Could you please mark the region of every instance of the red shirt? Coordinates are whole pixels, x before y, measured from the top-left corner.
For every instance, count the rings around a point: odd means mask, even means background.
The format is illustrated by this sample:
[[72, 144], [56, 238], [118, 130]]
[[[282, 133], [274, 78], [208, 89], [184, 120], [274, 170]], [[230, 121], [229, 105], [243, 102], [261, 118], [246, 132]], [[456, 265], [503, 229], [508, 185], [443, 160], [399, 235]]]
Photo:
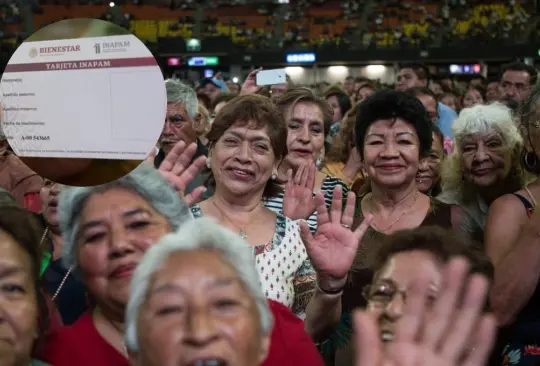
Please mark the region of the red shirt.
[[[101, 337], [94, 325], [91, 313], [86, 313], [70, 326], [63, 327], [51, 335], [42, 355], [37, 358], [55, 366], [129, 366], [128, 360]], [[274, 318], [274, 327], [272, 332], [270, 352], [268, 357], [262, 366], [296, 366], [300, 365], [323, 366], [323, 361], [309, 335], [305, 332], [303, 321], [298, 318], [285, 306], [277, 302], [269, 301]]]
[[92, 313], [88, 312], [83, 315], [74, 323], [70, 326], [66, 326], [51, 334], [44, 348], [44, 352], [37, 358], [45, 362], [55, 366], [71, 366], [75, 365], [80, 366], [129, 366], [129, 361], [106, 341], [98, 332], [93, 323]]
[[310, 337], [304, 329], [304, 322], [295, 315], [284, 305], [275, 301], [269, 300], [270, 308], [274, 317], [274, 327], [272, 333], [270, 351], [268, 356], [262, 366], [298, 366], [302, 365], [317, 366], [324, 366], [323, 360]]

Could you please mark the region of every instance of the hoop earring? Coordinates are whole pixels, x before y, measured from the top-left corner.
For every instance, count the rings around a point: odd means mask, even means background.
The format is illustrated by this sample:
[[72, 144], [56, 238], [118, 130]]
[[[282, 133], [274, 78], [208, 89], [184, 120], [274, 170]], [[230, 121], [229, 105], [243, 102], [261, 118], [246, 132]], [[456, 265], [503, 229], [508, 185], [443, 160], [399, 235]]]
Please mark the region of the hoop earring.
[[528, 151], [530, 152], [524, 152], [522, 155], [522, 164], [526, 171], [527, 171], [534, 174], [540, 174], [540, 162], [538, 157], [534, 152]]

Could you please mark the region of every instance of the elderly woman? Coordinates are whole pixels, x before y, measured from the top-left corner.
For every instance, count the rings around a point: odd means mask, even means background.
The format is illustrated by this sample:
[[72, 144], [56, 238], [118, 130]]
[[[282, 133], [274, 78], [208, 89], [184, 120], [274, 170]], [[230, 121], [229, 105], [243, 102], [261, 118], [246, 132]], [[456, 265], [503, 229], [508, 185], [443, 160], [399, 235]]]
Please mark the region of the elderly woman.
[[40, 358], [56, 366], [71, 365], [129, 365], [123, 341], [124, 310], [128, 300], [131, 276], [146, 250], [165, 234], [177, 229], [187, 220], [193, 219], [190, 211], [177, 194], [154, 168], [144, 164], [128, 175], [110, 184], [89, 188], [64, 188], [61, 193], [58, 209], [58, 219], [64, 242], [62, 251], [65, 264], [78, 276], [96, 303], [94, 309], [80, 317], [74, 324], [63, 328], [52, 334]]
[[136, 270], [132, 280], [132, 290], [126, 313], [125, 343], [130, 354], [131, 364], [137, 366], [199, 365], [204, 366], [233, 365], [244, 366], [267, 365], [304, 365], [317, 366], [322, 365], [322, 361], [313, 343], [305, 332], [301, 320], [292, 318], [282, 304], [267, 300], [260, 286], [258, 271], [254, 264], [251, 252], [240, 237], [209, 219], [204, 218], [185, 223], [177, 233], [168, 235], [148, 251]]
[[[355, 330], [357, 337], [356, 348], [356, 366], [380, 366], [389, 364], [402, 366], [437, 365], [470, 365], [480, 366], [496, 364], [488, 360], [494, 340], [496, 325], [493, 315], [485, 313], [489, 283], [493, 275], [493, 267], [487, 257], [479, 251], [473, 250], [450, 232], [437, 228], [422, 228], [396, 233], [389, 236], [381, 248], [374, 263], [375, 276], [371, 285], [366, 288], [365, 295], [368, 301], [367, 309], [356, 315]], [[352, 358], [338, 365], [353, 365]], [[416, 336], [423, 333], [423, 337]]]
[[441, 131], [434, 125], [432, 148], [427, 157], [421, 160], [416, 177], [417, 186], [419, 191], [432, 197], [437, 196], [441, 191], [441, 174], [442, 164], [445, 158], [444, 141], [444, 137]]
[[[502, 354], [504, 363], [515, 365], [537, 365], [540, 361], [540, 270], [540, 258], [538, 229], [540, 225], [540, 211], [537, 207], [540, 197], [540, 182], [537, 178], [534, 182], [511, 194], [503, 195], [491, 204], [485, 227], [485, 245], [487, 253], [493, 260], [495, 267], [495, 280], [491, 295], [492, 306], [500, 325], [504, 326], [505, 344]], [[530, 96], [522, 105], [521, 114], [521, 124], [526, 146], [523, 154], [522, 165], [525, 170], [538, 177], [540, 172], [540, 87], [535, 87]]]
[[46, 329], [48, 321], [45, 303], [40, 290], [40, 277], [41, 255], [37, 244], [41, 235], [39, 225], [33, 215], [24, 209], [13, 205], [0, 207], [0, 243], [2, 254], [0, 265], [1, 278], [0, 307], [3, 320], [1, 330], [2, 341], [5, 345], [0, 352], [0, 364], [4, 366], [20, 366], [24, 365], [37, 366], [46, 366], [42, 362], [32, 360], [31, 354], [38, 338]]
[[286, 145], [286, 153], [277, 168], [276, 183], [285, 190], [265, 200], [265, 206], [273, 211], [281, 213], [292, 219], [306, 219], [312, 231], [316, 231], [317, 223], [317, 214], [315, 210], [314, 192], [321, 192], [324, 196], [327, 206], [330, 207], [334, 190], [339, 186], [346, 198], [348, 191], [347, 185], [339, 179], [317, 171], [316, 167], [321, 165], [325, 154], [325, 139], [328, 134], [332, 118], [332, 111], [326, 100], [318, 97], [310, 89], [298, 87], [289, 90], [276, 102], [284, 117], [287, 126]]
[[454, 152], [445, 161], [442, 174], [443, 179], [442, 192], [437, 198], [443, 202], [462, 206], [466, 214], [462, 220], [463, 228], [478, 241], [482, 243], [484, 226], [490, 204], [500, 196], [514, 192], [520, 189], [524, 186], [526, 178], [520, 163], [520, 158], [523, 146], [523, 140], [513, 119], [511, 111], [506, 107], [497, 103], [487, 105], [479, 105], [463, 110], [453, 125], [453, 134], [456, 142]]
[[321, 171], [326, 174], [340, 179], [350, 187], [356, 184], [360, 184], [364, 181], [365, 177], [360, 157], [354, 143], [355, 137], [354, 132], [354, 128], [360, 103], [358, 103], [350, 110], [345, 114], [340, 130], [329, 153], [326, 157]]
[[[271, 197], [278, 188], [275, 182], [279, 164], [286, 151], [287, 130], [282, 117], [270, 99], [256, 95], [243, 95], [229, 102], [218, 114], [208, 137], [210, 143], [208, 166], [213, 176], [211, 184], [215, 185], [215, 195], [191, 208], [196, 217], [211, 216], [246, 240], [254, 254], [265, 294], [268, 298], [283, 303], [301, 317], [306, 317], [306, 328], [313, 337], [320, 335], [338, 314], [333, 310], [338, 306], [341, 292], [358, 243], [355, 238], [360, 238], [363, 232], [362, 226], [354, 234], [350, 230], [354, 206], [354, 195], [348, 198], [346, 207], [342, 215], [342, 189], [337, 187], [333, 197], [331, 219], [328, 213], [323, 194], [319, 193], [315, 198], [316, 208], [319, 213], [317, 232], [312, 236], [306, 223], [293, 221], [282, 214], [269, 209], [262, 204], [264, 197]], [[324, 237], [329, 244], [319, 246]]]

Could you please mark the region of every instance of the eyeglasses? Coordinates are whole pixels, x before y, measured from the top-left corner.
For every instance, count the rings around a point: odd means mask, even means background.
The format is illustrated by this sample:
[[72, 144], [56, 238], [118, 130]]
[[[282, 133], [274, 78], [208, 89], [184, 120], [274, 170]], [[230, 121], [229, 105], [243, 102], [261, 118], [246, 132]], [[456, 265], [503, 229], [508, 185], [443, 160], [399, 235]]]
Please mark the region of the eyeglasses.
[[[407, 296], [407, 291], [399, 290], [397, 283], [390, 279], [386, 279], [374, 284], [367, 285], [363, 288], [362, 293], [363, 297], [373, 306], [380, 308], [385, 308], [395, 299], [397, 295], [401, 295], [403, 302], [406, 302]], [[428, 295], [427, 300], [427, 306], [430, 307], [436, 300], [436, 295]]]

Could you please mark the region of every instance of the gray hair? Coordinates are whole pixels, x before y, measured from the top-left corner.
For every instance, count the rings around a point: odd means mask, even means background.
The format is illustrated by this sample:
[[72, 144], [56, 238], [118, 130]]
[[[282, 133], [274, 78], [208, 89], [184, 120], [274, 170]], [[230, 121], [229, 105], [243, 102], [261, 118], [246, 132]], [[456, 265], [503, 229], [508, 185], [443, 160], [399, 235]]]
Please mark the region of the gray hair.
[[172, 228], [176, 230], [185, 222], [193, 218], [189, 208], [170, 185], [155, 168], [143, 163], [129, 174], [117, 180], [107, 184], [93, 187], [66, 187], [61, 191], [58, 210], [58, 219], [64, 242], [62, 253], [64, 264], [69, 268], [75, 268], [77, 264], [77, 239], [80, 228], [81, 213], [89, 198], [96, 193], [102, 193], [115, 188], [123, 188], [137, 194], [147, 201], [154, 209], [165, 217]]
[[125, 326], [125, 345], [131, 352], [139, 352], [137, 325], [138, 313], [148, 293], [152, 276], [161, 267], [163, 263], [171, 254], [196, 250], [214, 250], [220, 253], [224, 261], [231, 265], [254, 298], [259, 313], [262, 335], [268, 334], [272, 330], [273, 317], [267, 300], [263, 293], [258, 272], [256, 268], [252, 252], [245, 242], [236, 234], [223, 227], [210, 218], [197, 218], [183, 225], [177, 233], [165, 235], [158, 243], [149, 249], [138, 266], [133, 276], [130, 296], [126, 311]]
[[198, 100], [197, 95], [194, 89], [176, 79], [169, 79], [165, 81], [167, 100], [167, 104], [183, 104], [189, 117], [193, 121], [196, 117], [198, 113]]

